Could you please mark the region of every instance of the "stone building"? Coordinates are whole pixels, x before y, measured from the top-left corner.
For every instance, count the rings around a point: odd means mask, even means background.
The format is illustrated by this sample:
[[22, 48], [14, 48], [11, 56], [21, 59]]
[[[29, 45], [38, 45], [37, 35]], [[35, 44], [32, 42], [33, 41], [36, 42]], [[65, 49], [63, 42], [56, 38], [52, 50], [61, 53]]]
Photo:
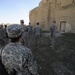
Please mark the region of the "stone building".
[[75, 33], [75, 0], [42, 0], [39, 4], [39, 6], [31, 10], [29, 15], [30, 23], [31, 21], [32, 25], [35, 25], [37, 21], [38, 22], [39, 22], [43, 29], [45, 30], [49, 30], [49, 28], [53, 20], [55, 20], [57, 24], [57, 30], [63, 32], [70, 32]]

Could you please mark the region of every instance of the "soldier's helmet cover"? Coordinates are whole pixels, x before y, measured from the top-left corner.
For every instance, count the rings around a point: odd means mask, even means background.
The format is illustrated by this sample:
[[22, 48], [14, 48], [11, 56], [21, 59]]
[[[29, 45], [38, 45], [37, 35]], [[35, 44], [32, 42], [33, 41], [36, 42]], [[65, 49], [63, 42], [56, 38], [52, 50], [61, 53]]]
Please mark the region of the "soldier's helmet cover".
[[21, 26], [18, 24], [13, 24], [7, 27], [7, 31], [8, 37], [12, 38], [16, 38], [20, 36], [22, 33]]
[[39, 22], [37, 22], [37, 25], [39, 25]]
[[20, 20], [21, 23], [24, 23], [24, 20]]

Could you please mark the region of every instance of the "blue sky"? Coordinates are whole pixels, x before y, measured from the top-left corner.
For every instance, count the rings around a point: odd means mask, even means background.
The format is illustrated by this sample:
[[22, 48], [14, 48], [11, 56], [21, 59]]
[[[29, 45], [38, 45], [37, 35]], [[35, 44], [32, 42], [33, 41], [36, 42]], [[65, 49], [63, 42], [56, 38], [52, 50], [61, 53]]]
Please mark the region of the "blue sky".
[[24, 19], [26, 25], [27, 23], [28, 25], [29, 19], [29, 11], [38, 6], [40, 1], [42, 0], [0, 0], [0, 23], [19, 23], [20, 19]]

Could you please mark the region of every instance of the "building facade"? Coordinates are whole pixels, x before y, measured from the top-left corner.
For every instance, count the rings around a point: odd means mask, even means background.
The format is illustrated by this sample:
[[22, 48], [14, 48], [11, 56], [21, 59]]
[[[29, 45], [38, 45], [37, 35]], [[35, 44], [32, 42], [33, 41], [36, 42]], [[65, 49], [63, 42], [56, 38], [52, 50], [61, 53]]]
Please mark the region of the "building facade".
[[29, 17], [30, 19], [30, 21], [33, 26], [34, 26], [38, 21], [44, 30], [49, 30], [53, 20], [57, 21], [56, 22], [57, 28], [58, 31], [65, 32], [70, 32], [75, 33], [75, 0], [42, 0], [39, 4], [39, 6], [30, 11]]

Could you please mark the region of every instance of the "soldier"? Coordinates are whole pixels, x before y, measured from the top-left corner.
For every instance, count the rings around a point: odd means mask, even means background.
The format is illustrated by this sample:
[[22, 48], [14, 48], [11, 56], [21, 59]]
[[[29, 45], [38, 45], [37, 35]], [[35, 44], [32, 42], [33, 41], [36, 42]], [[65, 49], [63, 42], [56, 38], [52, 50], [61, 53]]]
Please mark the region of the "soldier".
[[10, 43], [4, 47], [4, 49], [2, 51], [2, 63], [4, 64], [7, 71], [9, 75], [13, 75], [11, 74], [16, 75], [37, 75], [37, 66], [36, 62], [33, 58], [33, 56], [31, 50], [21, 44], [20, 42], [22, 34], [22, 31], [20, 25], [14, 24], [9, 26], [8, 25], [7, 30], [8, 36], [10, 40]]
[[1, 24], [0, 28], [3, 28], [3, 24]]
[[20, 20], [21, 28], [23, 33], [22, 36], [22, 43], [24, 46], [28, 46], [28, 29], [26, 25], [24, 25], [24, 20]]
[[5, 30], [3, 29], [3, 25], [0, 25], [0, 75], [8, 75], [8, 74], [5, 69], [4, 65], [2, 64], [1, 57], [1, 52], [2, 48], [6, 45], [6, 40], [5, 42], [6, 38], [7, 40]]
[[7, 27], [6, 23], [5, 25], [4, 25], [6, 29]]
[[3, 25], [5, 26], [4, 31], [6, 39], [5, 40], [7, 45], [9, 42], [8, 36], [6, 30], [7, 29], [7, 25]]
[[32, 27], [30, 22], [29, 23], [28, 28], [28, 32], [29, 38], [32, 34]]
[[1, 48], [6, 45], [7, 41], [6, 43], [7, 38], [6, 34], [7, 36], [5, 29], [4, 30], [3, 25], [0, 25], [0, 48]]
[[24, 25], [24, 20], [20, 20], [20, 24], [21, 24], [22, 31], [24, 31], [27, 27], [28, 26]]
[[56, 21], [53, 21], [53, 23], [50, 28], [51, 36], [51, 37], [55, 37], [56, 33]]
[[39, 46], [39, 40], [42, 34], [42, 30], [40, 24], [39, 26], [39, 21], [34, 28], [34, 34], [36, 42], [36, 46]]
[[50, 26], [51, 36], [51, 45], [50, 48], [51, 46], [54, 50], [55, 43], [55, 39], [56, 33], [56, 21], [53, 21], [53, 23], [51, 27]]

